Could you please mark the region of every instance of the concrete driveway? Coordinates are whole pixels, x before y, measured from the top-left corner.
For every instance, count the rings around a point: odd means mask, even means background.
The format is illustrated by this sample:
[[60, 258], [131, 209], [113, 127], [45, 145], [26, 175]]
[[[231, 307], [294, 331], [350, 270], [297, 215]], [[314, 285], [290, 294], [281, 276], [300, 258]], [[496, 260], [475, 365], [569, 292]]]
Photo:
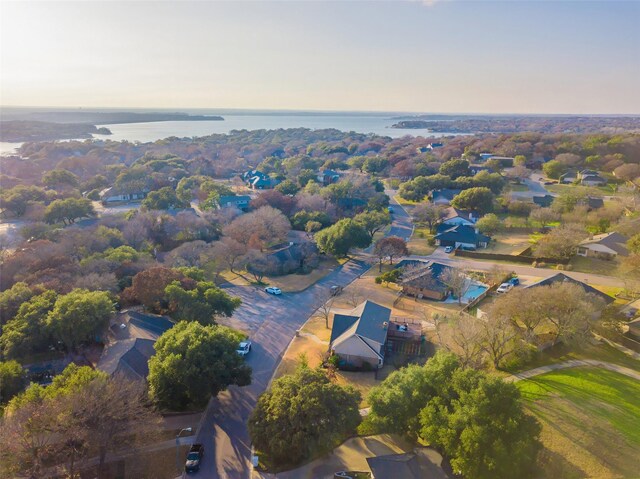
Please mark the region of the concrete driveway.
[[557, 194], [550, 192], [545, 188], [544, 183], [545, 179], [540, 173], [534, 173], [528, 178], [523, 181], [524, 185], [528, 187], [528, 191], [514, 191], [510, 192], [510, 196], [514, 198], [530, 199], [536, 196], [544, 196], [546, 195], [557, 196]]

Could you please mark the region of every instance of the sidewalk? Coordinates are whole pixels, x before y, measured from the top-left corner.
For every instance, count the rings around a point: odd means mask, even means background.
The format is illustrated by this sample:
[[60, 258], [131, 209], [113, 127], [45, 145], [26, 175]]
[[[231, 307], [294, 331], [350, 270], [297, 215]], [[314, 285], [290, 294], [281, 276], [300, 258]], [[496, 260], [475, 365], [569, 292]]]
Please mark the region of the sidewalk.
[[571, 360], [560, 363], [553, 364], [536, 368], [506, 377], [504, 380], [508, 382], [516, 382], [522, 380], [527, 379], [553, 371], [576, 367], [598, 367], [627, 376], [640, 381], [640, 372], [638, 372], [626, 367], [611, 363], [587, 359], [585, 360]]

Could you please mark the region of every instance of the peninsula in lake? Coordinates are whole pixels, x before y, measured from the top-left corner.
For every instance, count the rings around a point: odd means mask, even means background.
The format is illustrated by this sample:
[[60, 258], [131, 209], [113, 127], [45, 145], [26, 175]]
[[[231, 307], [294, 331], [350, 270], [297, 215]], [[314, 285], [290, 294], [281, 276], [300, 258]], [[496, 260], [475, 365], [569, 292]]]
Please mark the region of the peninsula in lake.
[[105, 127], [99, 127], [95, 125], [102, 125], [172, 121], [224, 121], [223, 117], [215, 115], [192, 115], [184, 113], [107, 111], [76, 111], [61, 110], [55, 111], [3, 112], [0, 124], [0, 141], [9, 142], [43, 141], [93, 138], [93, 134], [110, 135], [111, 131]]

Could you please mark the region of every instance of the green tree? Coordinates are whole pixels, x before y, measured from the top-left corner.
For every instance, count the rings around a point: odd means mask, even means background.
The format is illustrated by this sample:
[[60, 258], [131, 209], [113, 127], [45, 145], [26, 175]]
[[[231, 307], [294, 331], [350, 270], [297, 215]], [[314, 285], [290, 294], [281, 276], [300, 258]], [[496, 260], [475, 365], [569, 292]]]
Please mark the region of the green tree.
[[26, 377], [25, 372], [20, 364], [14, 360], [9, 361], [0, 361], [0, 405], [4, 404], [21, 391], [26, 385]]
[[382, 383], [371, 390], [368, 399], [371, 409], [370, 413], [366, 420], [366, 427], [370, 428], [371, 432], [394, 432], [400, 434], [405, 434], [414, 439], [418, 437], [421, 428], [420, 419], [420, 412], [431, 399], [439, 396], [448, 397], [448, 386], [451, 376], [460, 366], [459, 360], [455, 355], [439, 351], [422, 366], [413, 364], [392, 372]]
[[321, 250], [335, 256], [341, 257], [346, 256], [351, 248], [364, 248], [370, 245], [371, 241], [371, 237], [363, 227], [351, 218], [346, 218], [339, 221], [335, 224], [315, 234], [316, 242]]
[[470, 369], [457, 369], [450, 379], [452, 390], [449, 397], [437, 397], [430, 400], [420, 414], [421, 429], [420, 436], [423, 440], [441, 450], [447, 455], [454, 470], [463, 476], [476, 479], [523, 478], [534, 476], [535, 471], [534, 465], [541, 446], [539, 438], [541, 427], [535, 418], [526, 414], [521, 404], [519, 389], [512, 383], [507, 383], [500, 378]]
[[61, 187], [69, 187], [76, 188], [79, 184], [79, 179], [76, 175], [69, 171], [64, 169], [55, 169], [47, 172], [43, 175], [42, 179], [42, 183], [47, 186], [55, 189]]
[[308, 458], [329, 451], [354, 432], [360, 421], [359, 408], [360, 394], [351, 387], [344, 387], [331, 383], [324, 372], [306, 367], [299, 367], [294, 374], [281, 377], [274, 381], [270, 389], [261, 395], [249, 421], [249, 429], [252, 441], [258, 451], [263, 453], [277, 465], [296, 465]]
[[363, 164], [362, 169], [366, 172], [370, 174], [377, 174], [381, 172], [388, 166], [389, 162], [386, 158], [377, 156], [375, 157], [367, 157]]
[[220, 315], [228, 317], [232, 315], [234, 310], [240, 306], [241, 302], [240, 298], [231, 296], [211, 282], [199, 281], [193, 289], [186, 289], [181, 285], [179, 281], [175, 281], [167, 286], [165, 290], [166, 297], [169, 303], [169, 308], [175, 318], [179, 320], [190, 321], [197, 321], [204, 325], [215, 324], [215, 316]]
[[4, 190], [4, 188], [0, 193], [0, 209], [4, 211], [10, 211], [17, 217], [23, 216], [26, 212], [30, 202], [43, 202], [48, 198], [46, 193], [41, 187], [18, 185], [13, 188]]
[[525, 156], [523, 155], [516, 155], [514, 158], [514, 166], [526, 166], [526, 162], [527, 160]]
[[633, 236], [627, 241], [627, 246], [629, 250], [633, 253], [638, 254], [640, 253], [640, 234], [637, 234]]
[[38, 290], [37, 288], [31, 288], [27, 283], [19, 282], [13, 285], [10, 289], [0, 292], [0, 325], [2, 325], [15, 316], [22, 304], [30, 299], [37, 294]]
[[562, 174], [567, 170], [566, 166], [562, 163], [556, 160], [552, 160], [545, 163], [542, 168], [545, 175], [549, 178], [555, 179], [559, 179]]
[[370, 212], [364, 212], [357, 215], [353, 218], [355, 222], [362, 226], [369, 235], [372, 241], [376, 232], [381, 230], [385, 226], [391, 223], [391, 219], [388, 212], [378, 211], [372, 211]]
[[83, 198], [65, 198], [67, 199], [54, 200], [46, 209], [44, 215], [45, 222], [52, 224], [62, 221], [65, 225], [74, 223], [79, 218], [95, 216], [95, 211], [93, 205], [90, 200]]
[[495, 214], [491, 213], [481, 218], [477, 221], [476, 226], [481, 233], [489, 235], [492, 235], [498, 232], [502, 229], [502, 221]]
[[0, 337], [0, 349], [6, 358], [18, 358], [33, 352], [44, 350], [51, 342], [51, 329], [48, 324], [47, 319], [49, 313], [54, 307], [57, 297], [56, 291], [48, 290], [27, 300], [21, 305], [14, 317], [5, 324]]
[[375, 283], [378, 284], [386, 283], [388, 286], [388, 283], [398, 283], [399, 280], [402, 274], [401, 270], [397, 269], [395, 269], [386, 272], [375, 278]]
[[160, 337], [155, 345], [156, 354], [149, 360], [149, 374], [148, 379], [151, 396], [161, 408], [173, 410], [183, 410], [191, 407], [200, 408], [206, 405], [209, 399], [233, 384], [243, 386], [250, 384], [251, 378], [251, 369], [236, 351], [239, 343], [243, 338], [243, 334], [222, 326], [203, 326], [196, 322], [180, 322]]
[[53, 309], [48, 316], [48, 322], [55, 336], [65, 344], [69, 351], [74, 351], [82, 341], [94, 341], [96, 336], [102, 334], [108, 325], [109, 318], [113, 310], [113, 302], [108, 293], [101, 291], [91, 291], [80, 289], [76, 289], [67, 294], [58, 298]]
[[475, 187], [463, 191], [459, 194], [455, 196], [451, 202], [451, 205], [462, 210], [476, 211], [483, 214], [493, 211], [493, 206], [494, 196], [490, 189], [485, 187]]
[[142, 202], [142, 206], [149, 210], [162, 210], [175, 209], [190, 208], [190, 202], [179, 199], [174, 189], [170, 187], [165, 187], [155, 191], [150, 192]]
[[469, 161], [462, 159], [452, 159], [442, 164], [439, 169], [439, 174], [442, 175], [447, 176], [454, 180], [459, 177], [464, 176], [471, 176], [471, 173], [469, 169]]
[[291, 180], [287, 179], [276, 186], [276, 190], [285, 195], [295, 195], [299, 191], [300, 187], [295, 183]]

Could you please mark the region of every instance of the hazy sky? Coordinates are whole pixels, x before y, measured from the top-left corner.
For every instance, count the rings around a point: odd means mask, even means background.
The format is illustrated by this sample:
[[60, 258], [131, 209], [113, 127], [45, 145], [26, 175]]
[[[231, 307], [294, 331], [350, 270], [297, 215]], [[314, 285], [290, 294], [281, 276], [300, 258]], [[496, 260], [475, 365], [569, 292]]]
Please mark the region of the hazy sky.
[[439, 1], [245, 2], [57, 1], [1, 0], [0, 105], [47, 106], [195, 108], [243, 108], [446, 112], [587, 113], [640, 113], [640, 1], [583, 2], [579, 1]]

